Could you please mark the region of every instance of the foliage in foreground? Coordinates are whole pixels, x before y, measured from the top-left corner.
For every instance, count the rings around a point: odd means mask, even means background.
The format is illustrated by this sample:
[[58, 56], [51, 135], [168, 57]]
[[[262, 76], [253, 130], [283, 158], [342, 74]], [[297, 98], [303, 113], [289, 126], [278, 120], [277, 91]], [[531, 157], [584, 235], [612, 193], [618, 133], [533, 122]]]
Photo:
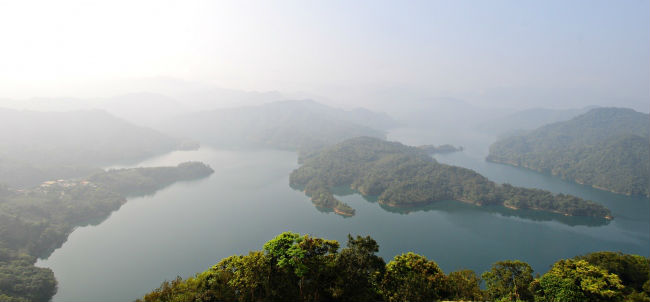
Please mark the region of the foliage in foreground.
[[[435, 262], [423, 256], [410, 252], [396, 256], [387, 264], [377, 254], [379, 246], [372, 237], [348, 236], [347, 246], [339, 251], [339, 242], [290, 232], [285, 232], [265, 244], [263, 250], [225, 258], [208, 270], [184, 280], [179, 277], [171, 282], [166, 281], [158, 288], [138, 300], [142, 302], [199, 301], [203, 302], [214, 301], [438, 301], [443, 300], [466, 301], [529, 301], [534, 302], [571, 301], [650, 301], [650, 288], [649, 275], [650, 259], [640, 256], [609, 252], [598, 252], [556, 262], [549, 272], [537, 278], [533, 278], [533, 270], [527, 263], [516, 260], [499, 261], [480, 277], [472, 270], [462, 270], [445, 274]], [[486, 282], [486, 290], [481, 289], [482, 280]]]

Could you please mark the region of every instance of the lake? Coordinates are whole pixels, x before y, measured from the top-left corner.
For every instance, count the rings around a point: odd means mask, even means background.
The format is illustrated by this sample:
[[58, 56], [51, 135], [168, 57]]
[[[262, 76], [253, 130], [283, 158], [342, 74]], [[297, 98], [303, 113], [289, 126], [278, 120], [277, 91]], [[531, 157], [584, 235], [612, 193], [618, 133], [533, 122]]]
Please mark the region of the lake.
[[497, 182], [572, 194], [604, 204], [612, 210], [615, 219], [611, 221], [580, 217], [568, 217], [531, 211], [515, 211], [499, 207], [480, 207], [453, 201], [438, 202], [426, 207], [401, 212], [383, 208], [372, 199], [342, 190], [337, 196], [356, 210], [356, 216], [347, 218], [317, 210], [302, 192], [291, 189], [288, 180], [290, 172], [298, 167], [296, 153], [272, 150], [222, 150], [203, 148], [193, 151], [180, 151], [149, 159], [133, 166], [175, 165], [183, 161], [196, 160], [209, 164], [216, 171], [209, 178], [193, 181], [176, 183], [149, 196], [130, 198], [128, 202], [99, 225], [76, 228], [65, 244], [48, 258], [39, 260], [37, 266], [52, 268], [59, 283], [59, 290], [53, 301], [132, 301], [176, 276], [186, 277], [206, 269], [224, 257], [260, 249], [264, 243], [283, 231], [293, 231], [338, 240], [344, 245], [348, 234], [370, 235], [378, 241], [381, 255], [387, 261], [397, 254], [413, 251], [436, 261], [445, 272], [468, 268], [480, 273], [488, 269], [493, 262], [508, 259], [520, 259], [532, 265], [536, 272], [544, 273], [556, 260], [594, 251], [607, 250], [650, 256], [650, 203], [647, 198], [617, 195], [524, 169], [484, 162], [487, 147], [494, 138], [477, 134], [468, 135], [412, 129], [398, 129], [389, 133], [389, 139], [415, 145], [449, 143], [466, 147], [463, 152], [434, 156], [440, 162], [471, 168]]

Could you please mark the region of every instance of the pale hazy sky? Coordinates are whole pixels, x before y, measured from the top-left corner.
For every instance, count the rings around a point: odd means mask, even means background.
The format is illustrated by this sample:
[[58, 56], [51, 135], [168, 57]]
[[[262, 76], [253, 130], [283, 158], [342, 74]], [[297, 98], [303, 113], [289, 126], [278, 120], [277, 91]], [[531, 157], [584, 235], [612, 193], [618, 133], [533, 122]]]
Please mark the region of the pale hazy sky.
[[0, 98], [19, 98], [37, 96], [100, 96], [111, 81], [164, 76], [208, 83], [227, 88], [263, 91], [305, 92], [326, 97], [352, 101], [367, 98], [398, 98], [402, 95], [421, 97], [455, 97], [473, 102], [509, 106], [543, 105], [561, 107], [602, 104], [647, 108], [650, 98], [650, 0], [605, 1], [172, 1], [94, 1], [82, 0], [36, 1], [0, 0]]

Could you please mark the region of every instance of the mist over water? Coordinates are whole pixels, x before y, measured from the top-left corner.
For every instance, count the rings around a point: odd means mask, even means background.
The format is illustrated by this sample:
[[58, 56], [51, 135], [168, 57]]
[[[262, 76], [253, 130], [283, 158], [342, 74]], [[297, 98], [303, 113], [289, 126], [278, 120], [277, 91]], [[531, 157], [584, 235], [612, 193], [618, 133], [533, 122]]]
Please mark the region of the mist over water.
[[[483, 2], [439, 1], [342, 1], [158, 0], [94, 2], [78, 0], [44, 1], [0, 1], [0, 301], [133, 301], [159, 287], [161, 282], [202, 272], [229, 256], [246, 254], [286, 231], [337, 240], [342, 247], [327, 260], [329, 282], [306, 278], [265, 254], [269, 278], [250, 293], [251, 300], [500, 300], [521, 297], [518, 290], [499, 297], [481, 289], [472, 274], [467, 297], [438, 287], [433, 297], [388, 298], [388, 273], [374, 279], [366, 266], [358, 276], [339, 268], [356, 266], [343, 256], [348, 234], [372, 237], [380, 246], [378, 254], [387, 262], [402, 253], [415, 252], [438, 264], [452, 284], [467, 268], [480, 275], [501, 260], [522, 260], [544, 275], [556, 261], [599, 251], [622, 252], [636, 264], [616, 266], [635, 271], [610, 273], [642, 276], [613, 291], [627, 302], [650, 297], [643, 285], [650, 254], [650, 68], [650, 2], [592, 0], [525, 2], [512, 0]], [[568, 291], [544, 288], [576, 283], [549, 284], [533, 276], [535, 291], [528, 300], [564, 300], [550, 295]], [[229, 285], [210, 293], [229, 295], [236, 287]], [[275, 277], [283, 278], [286, 288], [277, 288]]]

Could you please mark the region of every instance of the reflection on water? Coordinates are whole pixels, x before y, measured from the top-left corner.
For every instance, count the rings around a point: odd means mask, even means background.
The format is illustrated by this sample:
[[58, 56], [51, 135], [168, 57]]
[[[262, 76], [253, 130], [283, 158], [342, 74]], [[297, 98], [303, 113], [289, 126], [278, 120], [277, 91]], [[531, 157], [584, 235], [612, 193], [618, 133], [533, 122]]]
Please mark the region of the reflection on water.
[[[433, 202], [427, 205], [407, 207], [393, 207], [378, 203], [378, 196], [370, 196], [362, 195], [357, 191], [345, 186], [339, 186], [330, 190], [337, 198], [357, 194], [370, 203], [377, 203], [381, 209], [388, 212], [405, 215], [415, 212], [442, 211], [460, 213], [474, 211], [479, 211], [487, 213], [496, 214], [506, 217], [514, 217], [536, 221], [554, 221], [571, 226], [600, 226], [608, 224], [610, 221], [603, 218], [567, 216], [555, 213], [525, 209], [514, 210], [506, 207], [493, 205], [489, 206], [479, 206], [458, 201], [443, 201]], [[317, 207], [319, 211], [326, 213], [334, 212], [330, 209]]]
[[492, 214], [497, 214], [506, 217], [515, 217], [535, 221], [553, 221], [572, 226], [602, 226], [608, 224], [609, 220], [603, 218], [583, 217], [571, 217], [553, 213], [523, 209], [517, 210], [510, 209], [502, 206], [478, 206], [456, 201], [442, 201], [435, 202], [425, 206], [406, 208], [401, 208], [391, 207], [380, 204], [381, 209], [389, 212], [401, 214], [407, 214], [420, 211], [426, 212], [431, 211], [444, 211], [450, 213], [460, 213], [474, 211], [479, 211]]

